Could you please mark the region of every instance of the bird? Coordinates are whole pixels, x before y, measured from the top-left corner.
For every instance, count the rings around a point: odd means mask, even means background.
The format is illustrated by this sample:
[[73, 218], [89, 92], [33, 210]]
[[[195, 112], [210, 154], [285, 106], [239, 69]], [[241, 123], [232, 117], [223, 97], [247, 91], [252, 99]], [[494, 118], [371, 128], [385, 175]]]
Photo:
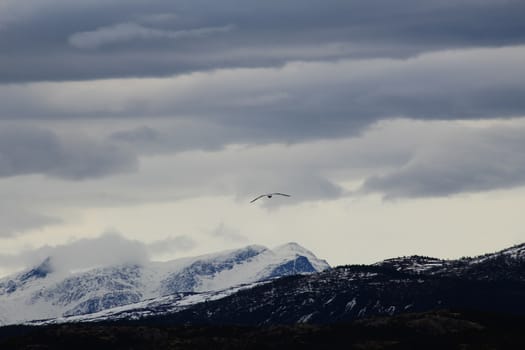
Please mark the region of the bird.
[[271, 193], [259, 195], [259, 196], [250, 201], [250, 203], [252, 203], [259, 199], [264, 197], [271, 198], [275, 195], [278, 195], [287, 197], [291, 197], [291, 195], [283, 193], [279, 193], [275, 192], [277, 193]]

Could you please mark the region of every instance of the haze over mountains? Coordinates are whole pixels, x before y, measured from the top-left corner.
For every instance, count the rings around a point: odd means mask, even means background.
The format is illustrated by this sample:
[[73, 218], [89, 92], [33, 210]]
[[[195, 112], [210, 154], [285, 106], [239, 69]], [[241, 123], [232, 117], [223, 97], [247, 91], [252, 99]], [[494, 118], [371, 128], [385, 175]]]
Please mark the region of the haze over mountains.
[[264, 246], [253, 245], [240, 249], [191, 258], [180, 259], [167, 262], [153, 262], [141, 265], [131, 264], [102, 267], [79, 273], [69, 274], [54, 272], [52, 258], [47, 259], [39, 265], [29, 270], [0, 280], [0, 325], [43, 319], [91, 314], [104, 310], [157, 298], [167, 297], [168, 302], [173, 304], [173, 297], [199, 293], [226, 290], [232, 287], [266, 280], [287, 275], [317, 272], [330, 267], [326, 262], [317, 258], [309, 251], [294, 243], [289, 243], [270, 250]]
[[331, 268], [327, 263], [296, 243], [290, 243], [271, 250], [261, 246], [249, 246], [242, 249], [163, 263], [152, 263], [145, 266], [133, 265], [105, 267], [65, 277], [52, 273], [49, 259], [36, 268], [0, 281], [0, 313], [3, 325], [30, 321], [34, 324], [110, 321], [115, 320], [168, 324], [220, 324], [267, 325], [309, 323], [318, 324], [346, 322], [362, 318], [446, 309], [464, 309], [525, 315], [525, 244], [476, 257], [447, 260], [422, 256], [411, 256], [388, 259], [372, 265], [350, 265]]

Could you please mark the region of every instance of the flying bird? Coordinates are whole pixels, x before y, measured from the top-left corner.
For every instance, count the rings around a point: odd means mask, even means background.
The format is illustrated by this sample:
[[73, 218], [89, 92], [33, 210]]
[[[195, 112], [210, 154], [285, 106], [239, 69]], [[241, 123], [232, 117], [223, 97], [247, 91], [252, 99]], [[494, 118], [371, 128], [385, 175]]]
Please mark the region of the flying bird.
[[250, 203], [252, 203], [259, 199], [264, 197], [271, 198], [275, 195], [278, 195], [287, 197], [291, 197], [290, 195], [282, 193], [269, 193], [267, 194], [263, 194], [257, 197], [250, 201]]

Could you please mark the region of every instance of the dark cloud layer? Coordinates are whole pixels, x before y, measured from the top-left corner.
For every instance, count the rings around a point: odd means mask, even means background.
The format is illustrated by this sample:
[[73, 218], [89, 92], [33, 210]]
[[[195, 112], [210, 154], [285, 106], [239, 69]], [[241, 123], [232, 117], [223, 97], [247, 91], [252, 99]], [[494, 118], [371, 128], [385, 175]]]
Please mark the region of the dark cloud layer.
[[[242, 141], [247, 139], [248, 136], [245, 131], [234, 127], [223, 126], [212, 123], [208, 123], [196, 121], [183, 121], [167, 127], [161, 128], [157, 126], [153, 127], [144, 125], [125, 130], [114, 131], [109, 137], [110, 140], [118, 144], [124, 145], [138, 153], [147, 155], [156, 154], [180, 152], [194, 149], [209, 150], [219, 150], [226, 144], [234, 140]], [[251, 142], [255, 141], [253, 137]]]
[[13, 202], [8, 203], [0, 202], [0, 220], [1, 224], [0, 231], [0, 239], [14, 237], [32, 229], [46, 227], [46, 226], [55, 225], [62, 223], [61, 219], [30, 211]]
[[[277, 2], [228, 0], [217, 3], [210, 0], [144, 1], [98, 1], [30, 0], [26, 3], [7, 0], [0, 13], [0, 119], [15, 126], [21, 119], [45, 126], [51, 119], [56, 124], [77, 122], [89, 129], [85, 138], [66, 137], [69, 132], [29, 127], [0, 127], [0, 177], [39, 174], [73, 180], [102, 177], [135, 170], [138, 157], [199, 150], [216, 151], [233, 144], [263, 145], [272, 143], [297, 144], [322, 139], [356, 137], [381, 120], [404, 118], [419, 120], [439, 120], [511, 118], [525, 115], [525, 20], [524, 1], [474, 0], [425, 2], [405, 0], [393, 6], [388, 0], [317, 0]], [[367, 177], [364, 192], [380, 191], [391, 197], [445, 195], [465, 191], [482, 190], [520, 183], [520, 168], [493, 161], [492, 166], [472, 161], [466, 171], [456, 174], [452, 156], [443, 168], [428, 162], [435, 154], [422, 152], [416, 159], [404, 154], [401, 160], [413, 159], [388, 172]], [[225, 172], [241, 198], [270, 185], [303, 194], [299, 200], [339, 198], [345, 190], [318, 170], [291, 166], [279, 175], [275, 168], [261, 169], [267, 176], [248, 177], [238, 166]], [[195, 173], [199, 169], [189, 168], [181, 182], [199, 182], [210, 191], [209, 178]], [[506, 144], [501, 136], [493, 149], [522, 146]], [[101, 128], [108, 119], [119, 126]], [[431, 174], [442, 174], [440, 182], [432, 178]], [[488, 176], [473, 176], [472, 169]]]
[[[116, 77], [169, 75], [228, 67], [276, 66], [294, 60], [338, 59], [352, 57], [405, 57], [430, 50], [467, 47], [514, 45], [525, 43], [525, 5], [524, 1], [474, 0], [421, 2], [414, 0], [397, 1], [394, 7], [388, 0], [354, 0], [350, 1], [322, 0], [271, 2], [231, 0], [218, 3], [210, 0], [188, 1], [113, 1], [109, 2], [40, 0], [23, 2], [8, 1], [1, 16], [0, 55], [0, 76], [3, 82], [50, 80], [74, 80]], [[325, 48], [326, 44], [335, 44], [330, 51]]]
[[[525, 58], [525, 46], [436, 52], [405, 60], [382, 59], [308, 63], [291, 63], [279, 69], [238, 69], [217, 71], [211, 74], [203, 73], [160, 79], [138, 79], [48, 84], [33, 84], [29, 87], [17, 85], [0, 87], [0, 118], [67, 119], [136, 118], [155, 117], [186, 121], [187, 126], [181, 125], [179, 130], [180, 138], [202, 142], [204, 147], [226, 144], [232, 142], [295, 142], [307, 139], [354, 135], [377, 120], [402, 117], [417, 119], [471, 119], [519, 116], [525, 114], [525, 71], [522, 63]], [[163, 138], [150, 132], [123, 130], [114, 136], [122, 140], [137, 141], [141, 138]], [[208, 137], [196, 138], [189, 135], [201, 132]], [[202, 130], [192, 126], [201, 123]], [[29, 100], [22, 104], [24, 96]]]
[[[376, 193], [386, 199], [440, 197], [525, 186], [525, 0], [301, 0], [273, 1], [249, 0], [0, 0], [0, 240], [23, 241], [22, 235], [53, 225], [113, 225], [129, 206], [217, 196], [224, 204], [231, 197], [252, 208], [274, 209], [286, 205]], [[145, 263], [152, 254], [166, 255], [195, 248], [195, 239], [179, 234], [145, 244], [114, 234], [18, 252], [0, 254], [0, 265], [10, 267], [35, 264], [50, 255], [65, 270], [111, 263]], [[218, 242], [240, 243], [248, 239], [225, 223], [207, 235]], [[272, 190], [290, 193], [292, 197], [248, 204], [253, 197]], [[199, 208], [194, 217], [203, 218], [222, 212], [220, 207]], [[98, 217], [102, 208], [110, 214]]]
[[379, 192], [387, 199], [422, 197], [436, 197], [449, 196], [461, 193], [469, 193], [512, 188], [525, 185], [525, 130], [522, 126], [500, 128], [498, 127], [479, 131], [466, 129], [452, 130], [448, 133], [442, 133], [440, 138], [426, 143], [416, 150], [409, 161], [392, 170], [379, 175], [371, 176], [366, 180], [360, 190], [365, 193], [372, 192]]
[[94, 141], [68, 140], [70, 141], [61, 140], [53, 131], [32, 127], [4, 127], [0, 128], [0, 177], [6, 177], [31, 174], [40, 174], [74, 180], [106, 176], [111, 174], [130, 171], [136, 167], [136, 159], [134, 155], [115, 146], [107, 143], [98, 143]]

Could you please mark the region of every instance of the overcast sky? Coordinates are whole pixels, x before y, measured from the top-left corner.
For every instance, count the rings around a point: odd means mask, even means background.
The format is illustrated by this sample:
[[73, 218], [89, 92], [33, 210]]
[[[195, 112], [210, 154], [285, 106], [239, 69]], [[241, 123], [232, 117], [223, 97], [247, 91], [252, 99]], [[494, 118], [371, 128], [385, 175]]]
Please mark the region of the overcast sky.
[[[170, 259], [259, 243], [270, 247], [295, 240], [332, 264], [371, 263], [391, 256], [419, 254], [450, 258], [489, 252], [525, 241], [525, 7], [523, 0], [400, 0], [394, 5], [388, 0], [290, 0], [284, 1], [216, 0], [4, 0], [0, 2], [0, 277], [52, 257], [63, 269], [72, 270], [95, 265]], [[257, 195], [277, 190], [293, 196], [248, 202]]]

